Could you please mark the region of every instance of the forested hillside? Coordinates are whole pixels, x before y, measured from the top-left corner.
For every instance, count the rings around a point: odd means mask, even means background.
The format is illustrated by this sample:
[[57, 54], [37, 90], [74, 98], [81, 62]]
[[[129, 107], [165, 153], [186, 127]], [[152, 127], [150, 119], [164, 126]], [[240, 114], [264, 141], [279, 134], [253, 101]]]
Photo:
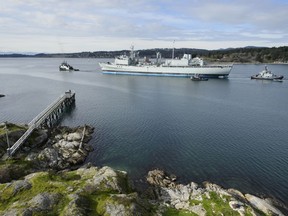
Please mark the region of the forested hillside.
[[[288, 46], [281, 47], [275, 47], [271, 48], [261, 47], [254, 47], [234, 48], [214, 50], [197, 49], [185, 48], [179, 48], [174, 50], [175, 57], [180, 58], [182, 57], [184, 53], [191, 54], [193, 57], [198, 56], [203, 58], [207, 61], [231, 62], [238, 63], [288, 63]], [[56, 53], [50, 54], [42, 53], [33, 55], [13, 54], [4, 54], [0, 55], [0, 57], [47, 57], [54, 58], [52, 57], [69, 58], [113, 58], [116, 56], [123, 54], [129, 54], [130, 50], [122, 50], [120, 51], [99, 51], [91, 52], [69, 53]], [[161, 53], [163, 58], [172, 58], [172, 49], [164, 49], [156, 48], [154, 49], [138, 50], [140, 57], [156, 58], [156, 53], [159, 52]]]
[[235, 49], [217, 50], [208, 52], [208, 54], [204, 57], [210, 58], [216, 60], [231, 62], [250, 63], [288, 63], [288, 47], [286, 46], [284, 47], [274, 48], [258, 48], [254, 47], [240, 48]]
[[[185, 48], [179, 49], [175, 49], [175, 57], [181, 58], [184, 53], [191, 54], [193, 57], [198, 56], [203, 58], [209, 61], [232, 62], [239, 63], [288, 63], [288, 48], [286, 45], [285, 47], [273, 48], [261, 48], [253, 47], [237, 48], [214, 50], [192, 49]], [[172, 53], [171, 49], [156, 49], [152, 50], [140, 50], [139, 52], [141, 57], [146, 56], [152, 58], [156, 57], [156, 52], [161, 52], [162, 57], [168, 58], [172, 58]]]

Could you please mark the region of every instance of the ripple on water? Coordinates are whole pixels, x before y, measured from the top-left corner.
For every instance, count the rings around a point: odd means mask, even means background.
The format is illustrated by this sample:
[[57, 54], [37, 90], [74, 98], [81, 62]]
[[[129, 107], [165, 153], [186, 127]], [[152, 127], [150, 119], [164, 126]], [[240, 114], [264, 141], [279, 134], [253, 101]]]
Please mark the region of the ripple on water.
[[[99, 166], [104, 165], [109, 165], [119, 169], [127, 170], [132, 178], [142, 178], [149, 169], [157, 167], [164, 169], [179, 176], [180, 180], [187, 182], [193, 180], [199, 183], [206, 180], [221, 184], [226, 187], [233, 187], [250, 193], [271, 195], [288, 203], [288, 149], [287, 145], [288, 135], [287, 121], [288, 117], [287, 107], [288, 103], [287, 96], [288, 82], [255, 82], [250, 80], [251, 73], [260, 72], [264, 65], [235, 65], [228, 80], [217, 80], [211, 79], [204, 83], [195, 83], [183, 78], [123, 76], [102, 75], [95, 59], [89, 61], [85, 59], [71, 59], [71, 65], [84, 70], [78, 73], [59, 73], [58, 66], [64, 59], [30, 59], [10, 60], [0, 59], [0, 92], [8, 96], [0, 99], [0, 120], [28, 123], [44, 108], [67, 89], [72, 89], [76, 91], [76, 108], [63, 119], [62, 125], [74, 126], [89, 124], [95, 127], [95, 132], [91, 141], [95, 149], [88, 157], [87, 162], [92, 162]], [[288, 77], [287, 68], [283, 66], [271, 65], [270, 69]]]

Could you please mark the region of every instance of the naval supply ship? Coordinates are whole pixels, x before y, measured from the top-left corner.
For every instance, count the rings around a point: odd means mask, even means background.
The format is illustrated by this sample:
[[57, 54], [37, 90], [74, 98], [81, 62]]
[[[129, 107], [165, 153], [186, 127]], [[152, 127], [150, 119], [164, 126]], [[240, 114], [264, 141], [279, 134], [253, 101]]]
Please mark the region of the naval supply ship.
[[135, 52], [133, 45], [131, 48], [130, 55], [122, 55], [115, 57], [114, 63], [109, 62], [103, 63], [99, 63], [102, 71], [106, 74], [118, 74], [141, 75], [170, 76], [175, 76], [190, 77], [193, 75], [199, 75], [207, 77], [224, 78], [228, 77], [233, 65], [214, 65], [216, 64], [207, 65], [202, 59], [198, 57], [192, 58], [192, 54], [184, 54], [182, 58], [174, 58], [174, 49], [172, 50], [172, 59], [167, 59], [163, 61], [161, 57], [161, 53], [157, 52], [156, 55], [156, 61], [154, 62], [149, 61], [145, 56], [143, 61], [140, 61], [139, 56], [139, 52]]

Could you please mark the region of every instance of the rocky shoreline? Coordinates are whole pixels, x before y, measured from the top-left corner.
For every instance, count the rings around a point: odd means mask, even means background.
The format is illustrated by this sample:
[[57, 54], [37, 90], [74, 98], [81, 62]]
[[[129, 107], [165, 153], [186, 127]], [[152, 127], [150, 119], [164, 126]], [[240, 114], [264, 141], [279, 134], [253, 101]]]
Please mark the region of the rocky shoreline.
[[[3, 161], [1, 162], [12, 168], [17, 165], [17, 166], [25, 164], [25, 170], [24, 174], [31, 173], [35, 171], [40, 171], [53, 170], [57, 171], [61, 170], [68, 169], [82, 165], [89, 153], [89, 152], [93, 151], [93, 147], [89, 144], [88, 144], [92, 137], [94, 130], [91, 126], [86, 125], [81, 127], [71, 128], [64, 126], [60, 126], [53, 129], [39, 129], [35, 130], [18, 152], [13, 156], [13, 160]], [[16, 142], [24, 133], [27, 129], [27, 125], [18, 125], [10, 123], [2, 123], [0, 126], [0, 159], [5, 155], [7, 147], [7, 135], [9, 140], [10, 145]], [[11, 180], [19, 178], [19, 174], [14, 178], [12, 174], [10, 181]], [[2, 173], [4, 177], [8, 175], [4, 173]], [[0, 178], [0, 183], [4, 181]], [[6, 131], [8, 132], [6, 136]], [[0, 173], [1, 175], [1, 168]]]
[[[91, 138], [94, 128], [86, 125], [84, 126], [71, 129], [67, 127], [58, 127], [51, 132], [53, 134], [50, 139], [46, 142], [45, 147], [39, 151], [29, 153], [25, 158], [25, 160], [30, 161], [38, 161], [39, 165], [44, 168], [50, 168], [56, 170], [61, 170], [70, 168], [72, 166], [78, 165], [83, 163], [90, 152], [93, 151], [93, 147], [88, 144]], [[42, 136], [45, 139], [48, 134], [44, 132]], [[30, 151], [30, 149], [27, 150]]]
[[[284, 205], [275, 207], [279, 204], [270, 199], [263, 199], [250, 194], [244, 194], [235, 189], [225, 189], [218, 185], [204, 181], [203, 187], [193, 182], [186, 185], [177, 182], [177, 177], [166, 173], [162, 170], [156, 169], [148, 172], [146, 179], [149, 186], [145, 191], [141, 191], [134, 187], [126, 172], [113, 169], [109, 167], [96, 167], [91, 164], [82, 165], [89, 153], [93, 149], [89, 142], [91, 140], [94, 128], [86, 125], [81, 127], [72, 128], [66, 127], [58, 127], [52, 130], [36, 130], [17, 154], [13, 160], [0, 161], [0, 215], [8, 216], [17, 215], [58, 215], [126, 215], [236, 215], [283, 215], [287, 209]], [[26, 125], [8, 125], [9, 133], [9, 139], [13, 142], [26, 131]], [[0, 157], [5, 154], [6, 143], [4, 129], [4, 125], [0, 123]]]
[[243, 216], [248, 215], [284, 215], [280, 210], [275, 207], [275, 203], [270, 199], [263, 199], [250, 194], [245, 194], [235, 189], [225, 189], [218, 185], [208, 182], [204, 182], [202, 187], [194, 182], [185, 185], [177, 183], [174, 175], [168, 175], [162, 170], [154, 169], [156, 170], [149, 171], [147, 177], [147, 182], [153, 186], [153, 194], [159, 205], [165, 208], [166, 207], [186, 212], [191, 212], [198, 216], [213, 215], [239, 215]]

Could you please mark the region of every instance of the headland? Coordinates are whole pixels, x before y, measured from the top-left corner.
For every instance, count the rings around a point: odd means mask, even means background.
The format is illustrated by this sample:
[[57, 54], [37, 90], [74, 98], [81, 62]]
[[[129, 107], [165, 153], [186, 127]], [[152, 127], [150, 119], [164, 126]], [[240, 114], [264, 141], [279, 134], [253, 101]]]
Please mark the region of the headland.
[[[93, 127], [87, 125], [74, 128], [64, 127], [56, 127], [52, 129], [37, 129], [33, 133], [13, 158], [0, 161], [0, 215], [46, 215], [48, 211], [50, 215], [125, 215], [246, 215], [284, 215], [287, 209], [284, 205], [269, 198], [262, 198], [249, 194], [245, 194], [235, 189], [225, 189], [213, 183], [205, 182], [201, 185], [194, 182], [185, 185], [178, 182], [177, 177], [157, 168], [149, 172], [146, 177], [148, 187], [144, 191], [136, 188], [125, 171], [116, 170], [106, 166], [102, 167], [97, 167], [89, 163], [85, 163], [85, 159], [93, 148], [89, 143], [94, 131]], [[10, 143], [14, 142], [27, 130], [27, 125], [22, 125], [8, 123], [0, 125], [0, 156], [5, 155], [7, 146], [7, 136]]]

